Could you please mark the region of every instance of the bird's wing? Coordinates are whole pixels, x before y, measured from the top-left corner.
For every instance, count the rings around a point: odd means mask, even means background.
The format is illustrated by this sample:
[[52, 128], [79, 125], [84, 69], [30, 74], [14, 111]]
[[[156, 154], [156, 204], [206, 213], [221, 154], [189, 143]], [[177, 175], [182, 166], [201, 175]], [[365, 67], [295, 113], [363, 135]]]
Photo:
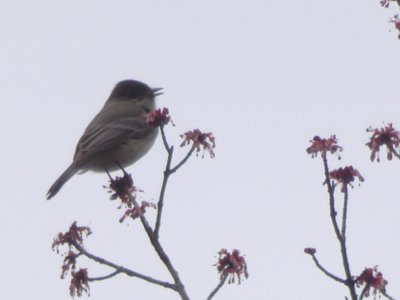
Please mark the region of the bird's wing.
[[91, 128], [86, 131], [79, 141], [75, 151], [74, 162], [79, 166], [85, 164], [88, 160], [96, 155], [113, 149], [131, 140], [143, 138], [151, 132], [153, 128], [146, 124], [144, 120], [130, 117], [121, 118], [112, 122]]

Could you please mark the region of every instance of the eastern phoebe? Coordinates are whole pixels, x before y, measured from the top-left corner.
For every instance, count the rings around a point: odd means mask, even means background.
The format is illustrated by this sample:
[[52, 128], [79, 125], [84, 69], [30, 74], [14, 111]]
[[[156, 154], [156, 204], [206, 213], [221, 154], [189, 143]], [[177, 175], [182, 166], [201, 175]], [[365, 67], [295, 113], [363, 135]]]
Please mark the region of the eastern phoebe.
[[155, 109], [155, 97], [161, 94], [160, 92], [161, 88], [152, 88], [141, 82], [133, 80], [125, 80], [118, 83], [114, 88], [104, 106], [87, 127], [83, 135], [80, 139], [77, 145], [72, 163], [54, 183], [47, 193], [47, 200], [55, 196], [65, 183], [74, 175], [78, 172], [83, 173], [89, 170], [97, 172], [106, 172], [116, 170], [122, 167], [128, 166], [134, 163], [147, 153], [154, 143], [158, 132], [157, 128], [152, 127], [146, 123], [146, 114]]

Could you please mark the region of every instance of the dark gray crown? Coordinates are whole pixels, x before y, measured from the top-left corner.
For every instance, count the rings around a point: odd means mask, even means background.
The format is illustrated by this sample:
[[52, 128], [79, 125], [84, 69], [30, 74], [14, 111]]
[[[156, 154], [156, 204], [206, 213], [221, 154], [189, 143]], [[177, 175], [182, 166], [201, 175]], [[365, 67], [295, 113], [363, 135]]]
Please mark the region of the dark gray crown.
[[129, 98], [140, 99], [151, 96], [155, 96], [153, 91], [149, 86], [142, 82], [134, 80], [125, 80], [118, 83], [117, 83], [111, 93], [110, 98]]

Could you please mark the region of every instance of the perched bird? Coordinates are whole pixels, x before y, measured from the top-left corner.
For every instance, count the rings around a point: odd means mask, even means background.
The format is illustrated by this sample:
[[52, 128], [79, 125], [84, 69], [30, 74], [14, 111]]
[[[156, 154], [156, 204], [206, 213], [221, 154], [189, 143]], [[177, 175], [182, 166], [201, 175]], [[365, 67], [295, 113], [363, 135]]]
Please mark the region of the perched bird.
[[97, 172], [107, 172], [116, 170], [122, 167], [126, 167], [134, 163], [147, 153], [154, 143], [158, 133], [158, 129], [151, 126], [146, 123], [146, 114], [155, 109], [155, 97], [161, 94], [161, 88], [151, 88], [147, 85], [139, 81], [133, 80], [125, 80], [116, 84], [104, 106], [87, 127], [77, 144], [72, 163], [53, 184], [47, 193], [47, 199], [54, 197], [68, 180], [78, 172], [83, 173], [89, 170]]

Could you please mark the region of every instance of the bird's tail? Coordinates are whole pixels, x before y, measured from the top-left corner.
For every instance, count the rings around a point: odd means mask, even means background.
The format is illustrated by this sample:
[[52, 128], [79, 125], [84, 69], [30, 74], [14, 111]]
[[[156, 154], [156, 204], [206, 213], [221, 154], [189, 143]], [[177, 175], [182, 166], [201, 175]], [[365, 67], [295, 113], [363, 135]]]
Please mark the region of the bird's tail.
[[47, 193], [47, 200], [49, 200], [57, 194], [62, 187], [72, 176], [76, 174], [78, 170], [76, 168], [72, 163], [52, 185]]

